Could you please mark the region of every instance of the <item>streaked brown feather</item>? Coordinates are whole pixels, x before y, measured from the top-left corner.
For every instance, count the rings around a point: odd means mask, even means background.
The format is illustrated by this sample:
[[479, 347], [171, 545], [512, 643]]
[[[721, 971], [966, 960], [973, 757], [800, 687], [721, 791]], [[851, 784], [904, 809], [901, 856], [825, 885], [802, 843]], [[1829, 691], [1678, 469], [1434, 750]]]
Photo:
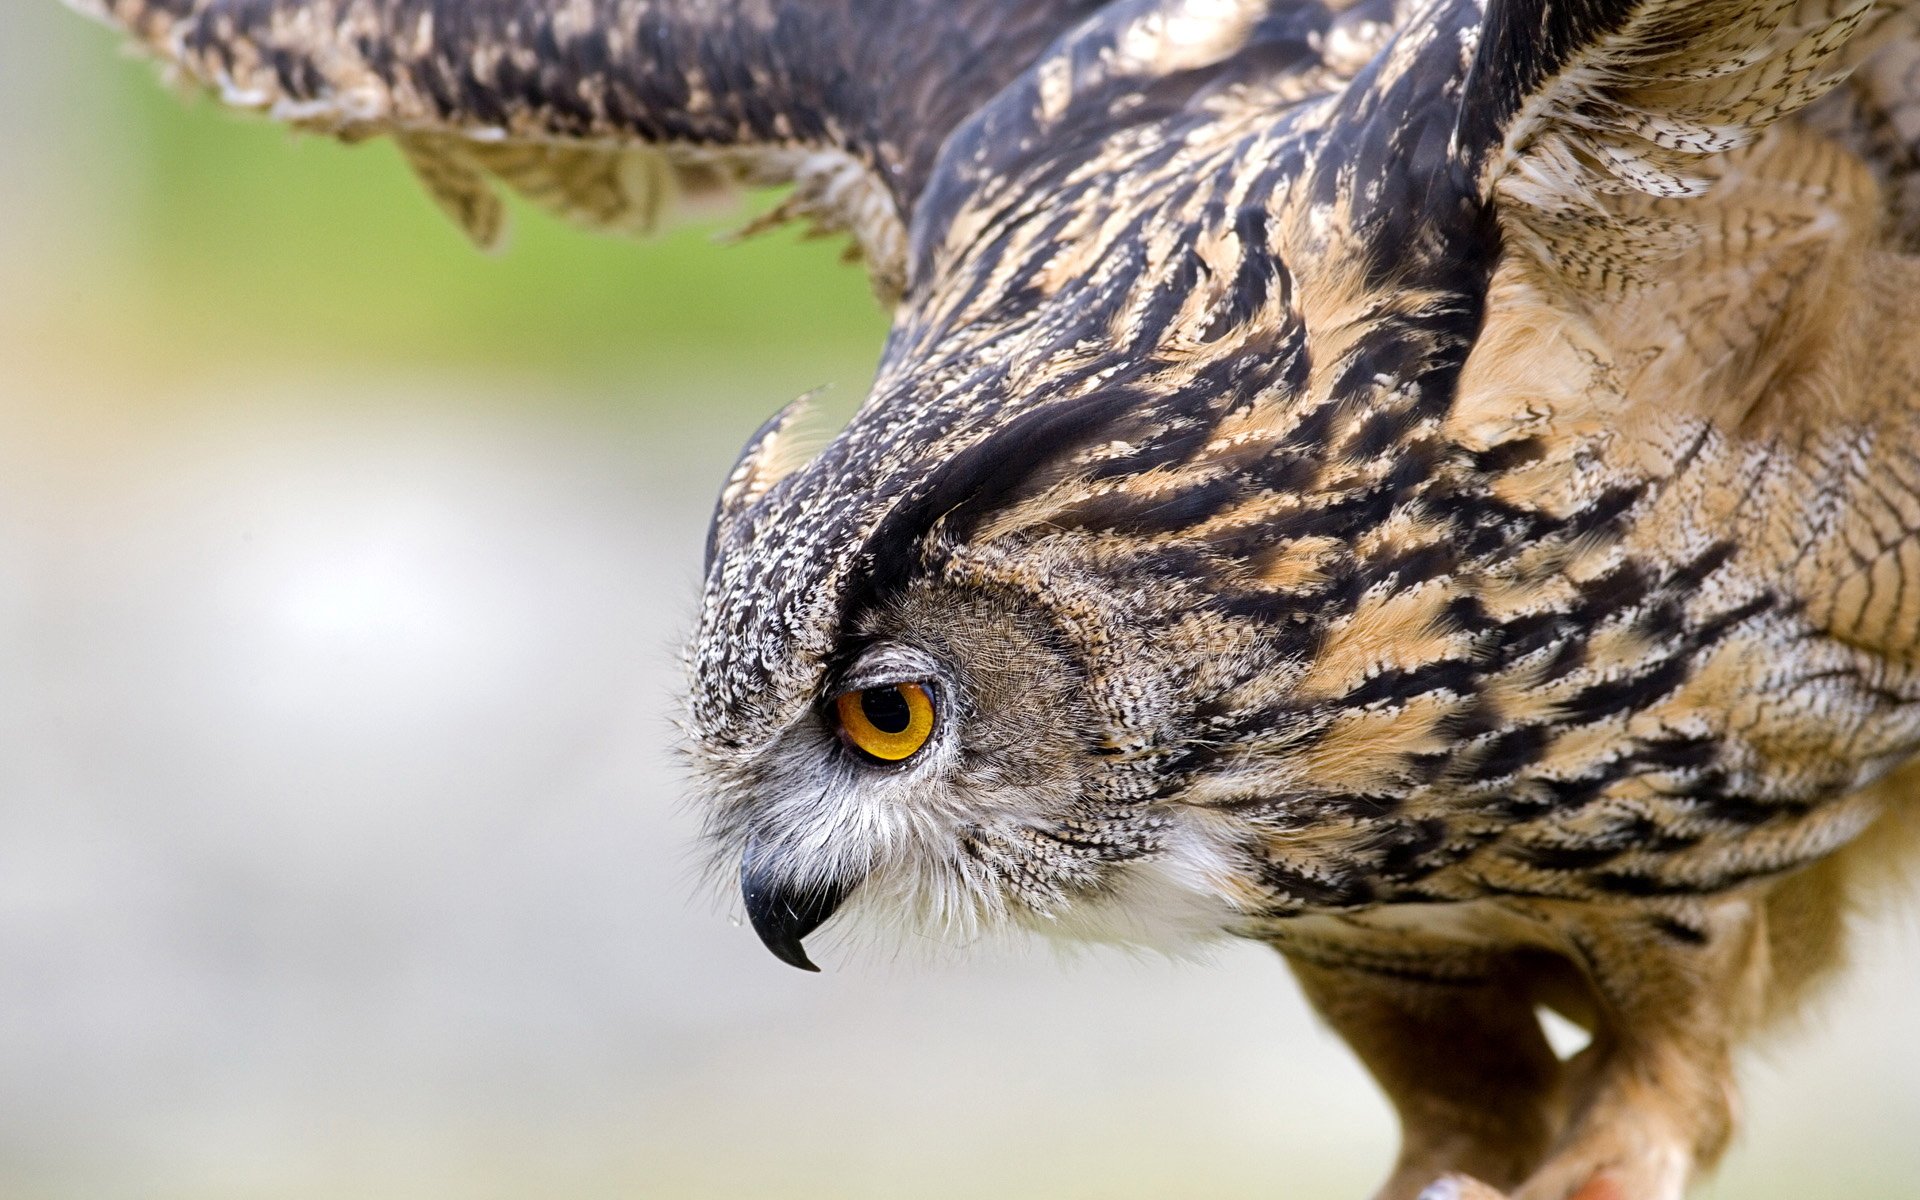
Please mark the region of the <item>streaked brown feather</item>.
[[[1524, 1200], [1569, 1200], [1600, 1179], [1647, 1200], [1672, 1200], [1726, 1145], [1733, 1047], [1827, 967], [1856, 847], [1891, 846], [1920, 732], [1920, 373], [1915, 228], [1914, 10], [1850, 0], [1130, 1], [1108, 5], [822, 5], [808, 41], [785, 3], [698, 6], [609, 0], [405, 0], [99, 0], [95, 5], [229, 98], [340, 134], [396, 133], [441, 201], [484, 240], [499, 228], [488, 176], [589, 224], [645, 226], [676, 172], [800, 181], [783, 212], [851, 227], [900, 307], [872, 395], [844, 432], [803, 462], [780, 415], [753, 439], [721, 495], [693, 650], [688, 727], [717, 857], [809, 887], [914, 905], [956, 928], [1008, 916], [1056, 928], [1149, 921], [1174, 908], [1279, 946], [1400, 1107], [1408, 1140], [1383, 1197], [1407, 1200], [1442, 1170], [1473, 1170]], [[825, 723], [837, 690], [876, 652], [910, 658], [951, 703], [952, 741], [887, 775], [847, 758]], [[1595, 1029], [1592, 1054], [1565, 1067], [1539, 1037], [1536, 1004]], [[528, 29], [573, 47], [598, 38], [606, 66], [548, 53]], [[629, 54], [635, 29], [658, 35], [665, 59]]]

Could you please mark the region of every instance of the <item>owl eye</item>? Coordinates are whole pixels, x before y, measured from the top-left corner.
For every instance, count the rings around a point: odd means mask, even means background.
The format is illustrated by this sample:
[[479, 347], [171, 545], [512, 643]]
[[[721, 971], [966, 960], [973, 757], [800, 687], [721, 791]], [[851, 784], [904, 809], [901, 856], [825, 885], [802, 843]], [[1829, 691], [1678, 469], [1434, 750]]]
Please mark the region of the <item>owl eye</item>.
[[908, 682], [881, 686], [844, 693], [834, 700], [841, 737], [855, 749], [875, 759], [887, 762], [904, 761], [923, 747], [932, 735], [935, 719], [934, 699], [926, 685]]

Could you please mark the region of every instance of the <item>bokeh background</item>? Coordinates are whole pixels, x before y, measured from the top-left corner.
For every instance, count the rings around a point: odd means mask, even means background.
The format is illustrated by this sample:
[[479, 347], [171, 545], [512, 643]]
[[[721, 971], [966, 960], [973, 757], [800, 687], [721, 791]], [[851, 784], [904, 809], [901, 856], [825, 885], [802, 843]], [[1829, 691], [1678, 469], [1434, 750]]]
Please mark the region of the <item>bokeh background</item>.
[[[818, 978], [780, 967], [696, 879], [671, 727], [677, 646], [693, 604], [707, 506], [743, 435], [789, 397], [823, 384], [843, 412], [861, 396], [885, 328], [860, 272], [836, 265], [838, 247], [777, 235], [722, 249], [709, 223], [642, 246], [591, 238], [524, 211], [508, 254], [479, 256], [428, 206], [388, 147], [344, 149], [171, 97], [104, 32], [45, 0], [0, 4], [0, 1195], [11, 1197], [1360, 1197], [1387, 1162], [1391, 1122], [1354, 1063], [1309, 1017], [1278, 961], [1257, 946], [1224, 946], [1202, 964], [1013, 946], [923, 960], [835, 954]], [[1898, 912], [1869, 923], [1856, 972], [1812, 1022], [1750, 1063], [1748, 1131], [1710, 1197], [1920, 1196], [1920, 935]]]

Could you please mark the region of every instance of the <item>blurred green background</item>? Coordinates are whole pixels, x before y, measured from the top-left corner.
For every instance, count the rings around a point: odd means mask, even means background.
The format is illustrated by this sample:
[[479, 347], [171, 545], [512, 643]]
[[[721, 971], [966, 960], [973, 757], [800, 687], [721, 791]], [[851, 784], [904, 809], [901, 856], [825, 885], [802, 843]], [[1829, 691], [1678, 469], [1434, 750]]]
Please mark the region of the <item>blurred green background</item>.
[[591, 238], [523, 209], [507, 253], [480, 256], [421, 195], [388, 146], [355, 148], [293, 134], [262, 120], [231, 120], [212, 100], [160, 90], [155, 73], [116, 53], [115, 38], [44, 2], [9, 5], [6, 17], [10, 151], [8, 240], [21, 268], [49, 273], [58, 289], [34, 306], [44, 324], [16, 324], [12, 332], [67, 334], [74, 325], [105, 334], [110, 314], [140, 314], [110, 322], [125, 357], [150, 372], [194, 371], [211, 355], [290, 368], [352, 360], [358, 369], [451, 365], [463, 370], [529, 369], [588, 393], [659, 372], [768, 372], [773, 378], [814, 379], [871, 361], [886, 324], [859, 271], [837, 268], [840, 244], [775, 233], [731, 253], [715, 253], [714, 240], [744, 217], [690, 223], [649, 244]]
[[[1280, 964], [1258, 946], [1217, 947], [1203, 964], [1025, 947], [826, 949], [826, 976], [779, 967], [694, 876], [671, 719], [707, 508], [741, 438], [791, 396], [824, 384], [840, 414], [859, 400], [886, 328], [860, 271], [838, 266], [839, 246], [779, 234], [720, 249], [714, 221], [641, 245], [589, 237], [522, 210], [506, 254], [477, 255], [424, 198], [388, 146], [345, 149], [171, 96], [105, 32], [46, 0], [9, 0], [0, 15], [0, 1196], [1324, 1197], [1364, 1195], [1391, 1152], [1388, 1115], [1346, 1053], [1311, 1021]], [[1920, 974], [1910, 916], [1873, 924], [1856, 973], [1808, 1027], [1751, 1063], [1749, 1132], [1709, 1196], [1920, 1196], [1920, 1046], [1912, 999]]]

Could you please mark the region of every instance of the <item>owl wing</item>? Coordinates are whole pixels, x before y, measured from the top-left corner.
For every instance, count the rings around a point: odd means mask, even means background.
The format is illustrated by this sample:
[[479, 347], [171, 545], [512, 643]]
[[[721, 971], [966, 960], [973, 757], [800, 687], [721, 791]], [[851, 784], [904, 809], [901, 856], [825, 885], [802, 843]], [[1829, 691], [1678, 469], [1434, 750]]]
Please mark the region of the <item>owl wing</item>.
[[674, 200], [715, 196], [739, 184], [795, 184], [772, 219], [800, 218], [853, 234], [883, 297], [897, 296], [905, 286], [905, 227], [946, 135], [1103, 0], [69, 0], [75, 7], [126, 30], [187, 81], [215, 90], [226, 102], [346, 140], [392, 136], [432, 196], [479, 244], [494, 244], [504, 229], [498, 183], [581, 225], [644, 233]]
[[1510, 221], [1549, 235], [1568, 217], [1601, 210], [1596, 198], [1625, 194], [1669, 198], [1699, 197], [1717, 184], [1716, 156], [1751, 144], [1776, 122], [1818, 99], [1842, 79], [1849, 62], [1842, 53], [1874, 8], [1870, 0], [1489, 0], [1454, 141]]
[[1849, 148], [1872, 167], [1883, 186], [1888, 229], [1901, 249], [1909, 253], [1920, 250], [1920, 4], [1881, 2], [1842, 55], [1850, 73], [1841, 86], [1806, 111], [1805, 124]]
[[[1462, 391], [1488, 429], [1513, 424], [1538, 385], [1527, 378], [1529, 327], [1569, 331], [1554, 376], [1566, 378], [1564, 410], [1633, 437], [1667, 414], [1689, 410], [1723, 427], [1753, 429], [1754, 413], [1784, 411], [1782, 380], [1807, 377], [1804, 366], [1836, 338], [1853, 282], [1883, 222], [1872, 172], [1842, 142], [1810, 128], [1805, 110], [1839, 85], [1875, 30], [1871, 0], [1489, 0], [1454, 134], [1453, 150], [1500, 218], [1506, 257], [1482, 342]], [[1588, 355], [1574, 343], [1597, 338], [1600, 349]], [[1581, 364], [1607, 363], [1597, 375]]]

